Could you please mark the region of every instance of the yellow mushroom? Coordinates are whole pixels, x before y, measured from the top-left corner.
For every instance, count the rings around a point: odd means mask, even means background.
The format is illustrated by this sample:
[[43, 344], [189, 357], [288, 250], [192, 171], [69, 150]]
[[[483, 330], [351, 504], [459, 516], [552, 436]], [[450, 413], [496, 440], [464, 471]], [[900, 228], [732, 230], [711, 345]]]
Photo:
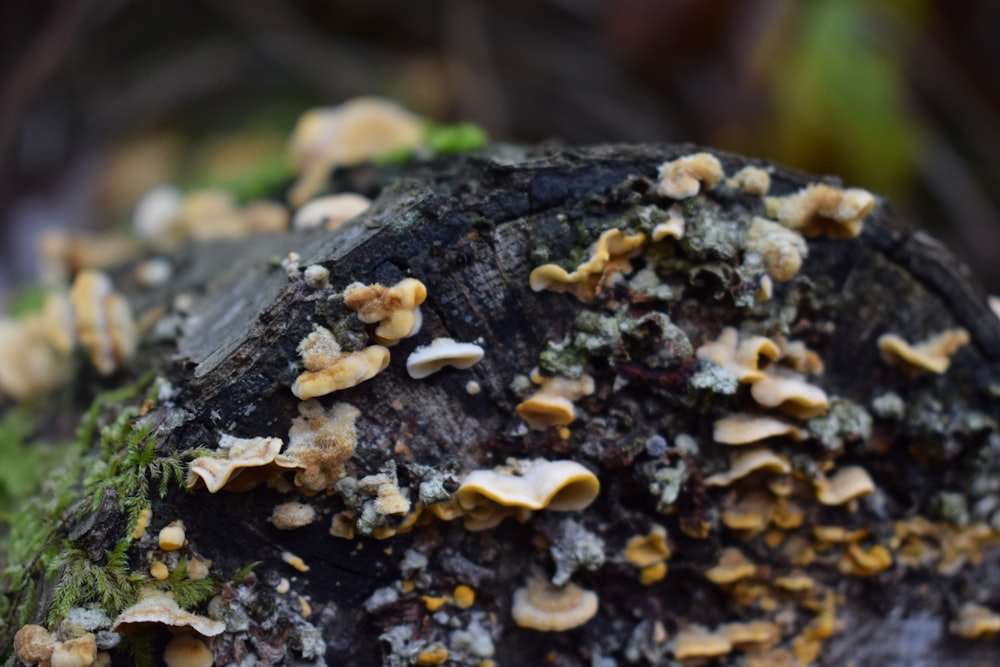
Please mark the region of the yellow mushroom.
[[841, 468], [830, 478], [821, 477], [816, 480], [816, 494], [820, 502], [826, 505], [843, 505], [855, 499], [871, 494], [875, 489], [875, 484], [865, 469], [858, 466], [846, 466]]
[[174, 637], [167, 644], [164, 650], [163, 659], [168, 667], [211, 667], [214, 663], [213, 653], [203, 641], [189, 634], [183, 634]]
[[754, 217], [748, 231], [747, 248], [761, 256], [768, 275], [774, 282], [786, 282], [797, 274], [808, 253], [808, 249], [805, 240], [801, 234], [782, 225], [760, 217]]
[[674, 199], [685, 199], [695, 196], [703, 189], [707, 191], [717, 186], [724, 176], [722, 165], [716, 157], [706, 152], [700, 152], [680, 157], [662, 164], [658, 169], [657, 194]]
[[247, 491], [275, 477], [282, 467], [293, 467], [276, 460], [283, 444], [279, 438], [260, 438], [244, 439], [225, 434], [219, 440], [219, 453], [223, 456], [207, 456], [196, 458], [190, 463], [187, 485], [191, 489], [202, 482], [210, 493], [215, 493], [224, 488], [230, 491]]
[[56, 645], [56, 638], [43, 627], [35, 624], [29, 624], [20, 628], [14, 636], [14, 650], [18, 659], [24, 663], [31, 665], [47, 663], [50, 659]]
[[717, 442], [730, 445], [743, 445], [755, 443], [773, 437], [788, 436], [797, 441], [802, 441], [803, 433], [795, 426], [783, 420], [771, 416], [752, 414], [738, 414], [717, 420], [713, 426], [713, 439]]
[[389, 350], [380, 345], [370, 346], [355, 352], [343, 352], [330, 330], [315, 324], [313, 331], [302, 340], [297, 348], [307, 370], [298, 376], [292, 386], [292, 393], [302, 400], [306, 400], [353, 387], [372, 378], [386, 368], [389, 362]]
[[646, 240], [645, 235], [641, 233], [626, 237], [620, 229], [611, 229], [602, 233], [598, 240], [591, 246], [589, 259], [571, 273], [555, 264], [547, 264], [534, 268], [529, 277], [530, 288], [534, 291], [550, 290], [560, 292], [569, 291], [581, 301], [589, 304], [617, 275], [630, 273], [632, 268], [629, 258], [637, 254]]
[[516, 407], [517, 414], [527, 422], [530, 427], [537, 430], [543, 430], [552, 426], [561, 426], [570, 424], [575, 418], [574, 401], [593, 393], [595, 389], [594, 380], [587, 374], [578, 379], [572, 379], [557, 377], [545, 378], [535, 369], [531, 373], [532, 380], [541, 387], [531, 396]]
[[968, 639], [990, 639], [1000, 631], [1000, 615], [987, 607], [967, 601], [961, 608], [957, 616], [949, 625], [949, 631], [953, 634]]
[[705, 479], [705, 483], [709, 486], [727, 486], [736, 480], [744, 477], [758, 470], [767, 470], [779, 473], [788, 473], [792, 470], [788, 460], [768, 449], [760, 448], [739, 449], [730, 455], [730, 469], [723, 473], [717, 473]]
[[78, 337], [87, 350], [94, 365], [102, 375], [111, 374], [132, 357], [137, 349], [139, 336], [128, 302], [119, 294], [113, 290], [111, 280], [103, 273], [91, 270], [78, 273], [70, 292], [70, 298], [75, 316]]
[[779, 409], [800, 419], [810, 419], [824, 413], [828, 409], [829, 401], [825, 392], [820, 388], [810, 384], [798, 377], [790, 374], [772, 371], [752, 383], [751, 395], [760, 406]]
[[733, 373], [741, 383], [755, 382], [766, 376], [761, 366], [768, 360], [778, 359], [781, 350], [775, 342], [766, 337], [754, 336], [740, 341], [739, 331], [732, 327], [727, 327], [722, 330], [717, 340], [708, 342], [697, 348], [696, 355], [698, 359], [711, 362]]
[[764, 169], [750, 165], [747, 165], [738, 171], [732, 178], [728, 179], [727, 184], [730, 188], [741, 190], [746, 194], [760, 196], [766, 195], [770, 188], [771, 181], [769, 172]]
[[758, 532], [766, 528], [774, 515], [776, 503], [770, 495], [764, 492], [753, 492], [744, 496], [737, 501], [726, 503], [721, 514], [721, 520], [729, 529], [751, 532]]
[[158, 541], [159, 547], [165, 551], [172, 551], [177, 550], [183, 547], [186, 540], [185, 531], [185, 527], [182, 521], [178, 520], [170, 523], [159, 532]]
[[812, 184], [793, 194], [782, 197], [769, 197], [765, 200], [769, 215], [775, 218], [785, 226], [798, 230], [810, 237], [824, 235], [833, 239], [844, 239], [854, 237], [860, 234], [863, 218], [873, 209], [875, 202], [874, 197], [865, 190], [853, 188], [844, 190], [825, 184]]
[[686, 660], [698, 658], [713, 658], [729, 654], [733, 649], [732, 643], [722, 634], [711, 632], [702, 626], [695, 624], [684, 627], [673, 639], [673, 649], [674, 657], [678, 660]]
[[736, 548], [730, 547], [724, 549], [717, 564], [705, 571], [705, 577], [717, 585], [725, 585], [754, 576], [756, 572], [756, 566], [750, 561]]
[[769, 621], [757, 620], [744, 623], [728, 623], [720, 626], [718, 632], [724, 636], [735, 646], [743, 648], [767, 648], [779, 642], [781, 638], [781, 630], [780, 626]]
[[359, 319], [366, 324], [378, 324], [375, 330], [375, 341], [387, 345], [393, 345], [402, 339], [416, 334], [420, 329], [422, 319], [419, 306], [427, 299], [427, 289], [423, 283], [413, 278], [405, 278], [389, 288], [379, 283], [368, 285], [357, 282], [347, 286], [343, 293], [344, 302], [347, 307], [357, 312]]
[[527, 581], [526, 586], [515, 590], [511, 612], [517, 626], [548, 632], [560, 632], [581, 626], [591, 619], [598, 611], [598, 598], [594, 592], [583, 589], [571, 582], [559, 588], [539, 577], [532, 577]]
[[686, 229], [686, 222], [678, 205], [675, 204], [667, 210], [668, 220], [655, 225], [651, 232], [651, 241], [658, 242], [666, 238], [680, 239], [684, 236]]
[[334, 230], [368, 210], [372, 203], [370, 199], [361, 195], [353, 193], [342, 193], [320, 197], [312, 200], [297, 210], [292, 219], [292, 228], [298, 230], [322, 228], [328, 230]]
[[959, 328], [946, 330], [912, 346], [896, 334], [886, 334], [880, 337], [877, 342], [878, 347], [886, 361], [893, 364], [904, 365], [916, 370], [942, 374], [949, 368], [952, 355], [959, 349], [970, 342], [970, 336], [966, 330]]
[[623, 557], [633, 565], [640, 568], [645, 568], [669, 559], [671, 552], [667, 540], [667, 531], [662, 525], [652, 524], [648, 534], [630, 537], [622, 553]]

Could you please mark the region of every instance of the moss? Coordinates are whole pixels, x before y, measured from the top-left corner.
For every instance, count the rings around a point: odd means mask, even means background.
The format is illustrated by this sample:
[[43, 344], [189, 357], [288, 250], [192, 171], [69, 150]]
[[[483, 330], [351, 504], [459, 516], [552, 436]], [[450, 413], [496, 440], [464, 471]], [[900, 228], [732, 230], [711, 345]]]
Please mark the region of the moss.
[[42, 285], [29, 285], [19, 289], [12, 294], [7, 307], [7, 314], [14, 317], [19, 317], [24, 315], [41, 311], [44, 303], [45, 297], [48, 291], [46, 287]]
[[108, 555], [106, 563], [102, 566], [92, 562], [84, 552], [67, 542], [57, 556], [48, 565], [50, 576], [58, 573], [59, 577], [48, 615], [48, 622], [51, 627], [67, 616], [71, 608], [95, 602], [109, 615], [114, 616], [126, 607], [134, 603], [138, 596], [137, 584], [129, 575], [126, 552], [132, 540], [126, 538], [119, 541]]
[[425, 144], [436, 154], [454, 154], [475, 151], [484, 147], [488, 141], [488, 136], [484, 130], [476, 124], [467, 122], [450, 125], [442, 125], [430, 124], [425, 128], [424, 139]]

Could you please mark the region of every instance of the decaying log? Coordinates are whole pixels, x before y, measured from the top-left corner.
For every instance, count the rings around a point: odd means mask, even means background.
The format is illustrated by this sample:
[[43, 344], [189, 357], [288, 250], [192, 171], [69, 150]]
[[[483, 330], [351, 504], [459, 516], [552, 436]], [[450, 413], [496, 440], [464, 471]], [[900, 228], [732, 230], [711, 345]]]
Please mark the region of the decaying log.
[[[719, 664], [795, 664], [795, 658], [825, 665], [970, 664], [996, 655], [996, 642], [955, 637], [948, 629], [968, 602], [1000, 611], [1000, 560], [994, 546], [1000, 525], [999, 322], [982, 291], [945, 249], [898, 218], [880, 199], [856, 239], [810, 238], [802, 269], [787, 282], [772, 282], [747, 237], [754, 216], [767, 217], [766, 199], [727, 182], [677, 202], [656, 191], [658, 165], [699, 150], [692, 146], [654, 145], [555, 149], [494, 149], [493, 153], [391, 168], [340, 170], [333, 187], [372, 195], [374, 207], [343, 228], [187, 246], [174, 255], [175, 278], [164, 287], [144, 291], [117, 276], [139, 315], [158, 314], [129, 377], [151, 370], [162, 380], [135, 423], [150, 425], [156, 457], [189, 463], [186, 450], [215, 450], [222, 435], [287, 439], [302, 402], [289, 389], [303, 370], [298, 345], [318, 324], [350, 352], [371, 344], [372, 328], [343, 304], [342, 292], [351, 282], [393, 284], [409, 276], [427, 286], [421, 331], [391, 347], [389, 368], [360, 385], [317, 399], [324, 408], [345, 402], [357, 408], [355, 449], [343, 474], [404, 496], [410, 508], [405, 514], [381, 514], [376, 493], [346, 483], [311, 496], [293, 488], [294, 473], [241, 494], [169, 485], [164, 498], [151, 491], [152, 518], [145, 537], [127, 543], [127, 569], [146, 584], [152, 560], [210, 559], [214, 588], [194, 610], [228, 624], [211, 642], [217, 664], [325, 664], [337, 665], [488, 664], [622, 665], [667, 663], [684, 650], [677, 637], [696, 625], [720, 634], [725, 624], [766, 620], [776, 634], [718, 652]], [[509, 458], [579, 461], [600, 479], [600, 495], [587, 509], [567, 513], [541, 510], [478, 533], [423, 512], [412, 529], [407, 525], [423, 504], [447, 498], [470, 472], [502, 465]], [[826, 413], [803, 420], [757, 404], [747, 384], [694, 353], [727, 328], [772, 338], [786, 350], [799, 340], [823, 362], [802, 376], [830, 398]], [[24, 621], [56, 626], [50, 611], [67, 579], [40, 566], [74, 546], [101, 569], [132, 526], [117, 488], [92, 509], [89, 497], [63, 511], [42, 553], [23, 570], [36, 585], [9, 591], [7, 642]], [[529, 276], [537, 266], [553, 262], [572, 273], [606, 229], [649, 235], [672, 209], [687, 225], [683, 237], [650, 241], [606, 276], [589, 304], [568, 291], [531, 290]], [[741, 413], [777, 415], [800, 430], [801, 442], [782, 435], [759, 444], [786, 458], [794, 474], [754, 473], [729, 485], [714, 484], [738, 447], [713, 440], [714, 422]], [[599, 609], [589, 623], [559, 633], [519, 628], [511, 616], [512, 597], [531, 577], [555, 578], [597, 593]], [[576, 419], [561, 427], [530, 429], [515, 410], [538, 387], [528, 378], [537, 366], [542, 376], [591, 376], [595, 391], [575, 400]], [[923, 373], [885, 362], [876, 341], [889, 332], [914, 342], [960, 327], [972, 336], [943, 374]], [[479, 344], [486, 353], [478, 364], [414, 380], [405, 371], [407, 354], [439, 336]], [[801, 508], [803, 518], [739, 529], [724, 514], [754, 494]], [[815, 489], [851, 466], [868, 471], [875, 491], [845, 504], [822, 504]], [[770, 196], [787, 196], [820, 179], [733, 155], [717, 154], [728, 177], [750, 164], [770, 171]], [[704, 574], [732, 547], [758, 566], [752, 577], [719, 586]], [[670, 557], [638, 565], [622, 554], [630, 540], [654, 532], [665, 527]], [[312, 506], [320, 519], [296, 530], [277, 530], [269, 520], [275, 506], [294, 500]], [[158, 550], [157, 532], [175, 519], [184, 522], [188, 544], [177, 553]], [[793, 574], [808, 575], [810, 590], [793, 591], [774, 583]], [[171, 634], [156, 627], [144, 630], [157, 656]], [[354, 540], [329, 535], [334, 519], [353, 524]], [[305, 267], [328, 268], [329, 285], [303, 279]], [[856, 536], [841, 542], [816, 536], [831, 525]], [[124, 404], [102, 409], [99, 426], [114, 422]], [[879, 548], [890, 554], [891, 564], [863, 565]], [[78, 379], [78, 392], [90, 399], [94, 378]], [[765, 373], [789, 373], [786, 360], [771, 361]], [[236, 583], [232, 574], [253, 560], [261, 563]], [[282, 554], [295, 554], [310, 568], [299, 572]], [[130, 661], [120, 646], [112, 651], [116, 665]], [[77, 606], [115, 606], [80, 598]], [[921, 518], [924, 532], [905, 532]], [[90, 457], [102, 456], [95, 436]]]

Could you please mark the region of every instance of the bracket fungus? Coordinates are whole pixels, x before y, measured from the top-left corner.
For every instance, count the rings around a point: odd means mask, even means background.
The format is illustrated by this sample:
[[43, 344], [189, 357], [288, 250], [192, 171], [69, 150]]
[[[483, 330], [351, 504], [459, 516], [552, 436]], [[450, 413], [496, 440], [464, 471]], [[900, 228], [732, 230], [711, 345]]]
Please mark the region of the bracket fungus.
[[514, 461], [493, 470], [477, 470], [468, 474], [454, 495], [454, 504], [460, 511], [467, 530], [483, 530], [497, 525], [507, 516], [515, 512], [546, 509], [556, 511], [578, 511], [590, 505], [599, 493], [600, 483], [596, 476], [583, 466], [573, 461], [550, 461], [540, 459], [532, 461]]
[[280, 460], [276, 460], [283, 444], [279, 438], [258, 438], [246, 439], [224, 434], [219, 439], [219, 451], [226, 457], [205, 456], [194, 459], [190, 464], [187, 485], [190, 489], [202, 482], [210, 493], [216, 493], [224, 488], [230, 491], [247, 491], [269, 480], [277, 475], [282, 467], [291, 467]]
[[743, 445], [750, 444], [774, 437], [787, 436], [797, 441], [801, 441], [804, 437], [803, 433], [798, 427], [781, 419], [767, 415], [749, 414], [737, 414], [717, 420], [713, 426], [713, 439], [719, 443], [731, 445]]
[[693, 624], [685, 627], [676, 635], [673, 641], [673, 649], [674, 657], [678, 660], [689, 660], [699, 658], [703, 659], [720, 657], [729, 654], [733, 649], [732, 642], [723, 634], [716, 632], [712, 632], [700, 625]]
[[735, 173], [727, 182], [728, 186], [741, 191], [749, 195], [761, 196], [766, 195], [770, 189], [771, 183], [770, 173], [765, 169], [757, 167], [751, 165], [747, 165]]
[[763, 259], [765, 269], [769, 277], [776, 282], [784, 282], [793, 278], [798, 272], [808, 254], [808, 248], [805, 240], [801, 234], [780, 224], [755, 215], [747, 232], [747, 248], [759, 254]]
[[581, 626], [591, 619], [598, 611], [598, 597], [594, 592], [582, 588], [572, 583], [557, 588], [542, 577], [530, 577], [525, 586], [515, 591], [511, 611], [513, 619], [518, 626], [545, 632], [560, 632]]
[[602, 233], [598, 240], [591, 246], [588, 260], [571, 273], [556, 264], [546, 264], [533, 269], [528, 277], [531, 289], [536, 292], [547, 290], [559, 292], [569, 291], [582, 302], [590, 303], [617, 275], [631, 273], [632, 267], [629, 258], [637, 254], [646, 241], [646, 235], [641, 233], [625, 237], [621, 229], [609, 229]]
[[675, 204], [667, 210], [668, 221], [657, 223], [651, 231], [650, 237], [653, 242], [658, 242], [666, 238], [680, 239], [683, 238], [686, 230], [686, 222], [680, 210], [679, 206]]
[[344, 352], [330, 331], [322, 326], [314, 325], [313, 331], [300, 342], [297, 349], [303, 361], [306, 371], [297, 377], [291, 389], [294, 395], [303, 401], [353, 387], [372, 378], [386, 368], [389, 362], [389, 350], [381, 345], [369, 346], [355, 352]]
[[164, 650], [163, 660], [167, 667], [211, 667], [214, 663], [214, 658], [211, 650], [202, 640], [189, 634], [182, 634], [172, 638], [167, 644]]
[[957, 616], [948, 626], [951, 634], [968, 639], [990, 639], [1000, 631], [1000, 615], [987, 607], [967, 601], [961, 608]]
[[344, 476], [346, 463], [353, 455], [357, 437], [355, 422], [361, 412], [349, 403], [336, 403], [326, 410], [318, 401], [311, 400], [298, 404], [300, 416], [293, 419], [289, 432], [287, 449], [279, 458], [283, 466], [299, 468], [295, 476], [295, 485], [308, 493], [315, 493], [327, 489]]
[[447, 366], [451, 366], [461, 369], [466, 369], [476, 364], [484, 355], [484, 349], [477, 344], [457, 342], [450, 338], [435, 338], [430, 345], [417, 347], [407, 358], [406, 365], [408, 374], [415, 379], [425, 378]]
[[762, 366], [767, 359], [774, 360], [780, 356], [780, 347], [771, 339], [760, 336], [753, 336], [740, 341], [739, 331], [732, 327], [725, 327], [716, 340], [705, 343], [696, 349], [696, 355], [698, 359], [711, 362], [734, 374], [741, 383], [751, 383], [763, 379], [765, 375]]
[[756, 565], [747, 559], [740, 550], [732, 547], [724, 549], [717, 564], [704, 572], [705, 577], [717, 585], [725, 585], [754, 576], [756, 572]]
[[906, 366], [914, 370], [942, 374], [949, 368], [952, 354], [970, 342], [969, 333], [964, 329], [958, 328], [946, 330], [919, 343], [912, 345], [896, 334], [886, 334], [879, 337], [877, 343], [883, 358], [889, 363]]
[[782, 197], [768, 197], [765, 201], [770, 216], [789, 228], [799, 230], [808, 237], [824, 235], [832, 239], [846, 239], [858, 236], [862, 228], [862, 219], [874, 208], [875, 200], [870, 193], [862, 189], [852, 188], [844, 190], [825, 184], [810, 184], [798, 192]]
[[843, 505], [853, 500], [870, 494], [875, 491], [875, 484], [865, 469], [859, 466], [846, 466], [841, 468], [830, 478], [820, 477], [816, 482], [816, 494], [819, 501], [826, 505]]
[[530, 397], [516, 406], [517, 414], [527, 422], [532, 429], [543, 430], [551, 426], [564, 426], [572, 423], [576, 416], [574, 402], [579, 399], [594, 392], [595, 386], [593, 379], [587, 374], [578, 379], [571, 379], [559, 377], [543, 377], [535, 368], [531, 375], [532, 380], [541, 387]]
[[757, 470], [766, 470], [779, 473], [791, 473], [791, 466], [787, 459], [765, 448], [754, 448], [750, 449], [740, 449], [730, 455], [730, 470], [712, 475], [705, 479], [705, 483], [709, 486], [728, 486], [733, 482], [746, 476]]
[[700, 152], [681, 157], [664, 163], [658, 169], [657, 191], [660, 195], [674, 199], [685, 199], [695, 196], [703, 189], [707, 191], [712, 189], [720, 183], [724, 176], [722, 165], [716, 157], [706, 152]]
[[111, 626], [111, 631], [127, 633], [141, 626], [150, 625], [162, 625], [175, 630], [189, 629], [204, 637], [213, 637], [222, 633], [225, 629], [225, 624], [206, 617], [188, 612], [180, 608], [175, 600], [167, 593], [147, 590], [139, 601], [122, 611]]
[[752, 383], [751, 394], [757, 403], [765, 407], [776, 408], [801, 419], [810, 419], [824, 413], [830, 407], [826, 393], [821, 389], [791, 374], [771, 372]]
[[91, 270], [78, 273], [70, 292], [70, 300], [73, 306], [79, 339], [87, 350], [94, 365], [101, 374], [110, 375], [134, 355], [139, 341], [138, 331], [128, 303], [124, 297], [113, 290], [111, 280], [103, 273]]
[[341, 193], [321, 197], [311, 200], [298, 209], [292, 219], [292, 228], [298, 230], [322, 228], [328, 230], [334, 230], [340, 227], [350, 220], [360, 215], [369, 209], [372, 203], [370, 199], [361, 195], [353, 193]]
[[360, 320], [367, 324], [378, 324], [374, 332], [376, 341], [386, 345], [392, 345], [404, 338], [412, 336], [419, 332], [422, 320], [419, 306], [427, 299], [427, 289], [421, 281], [413, 278], [405, 278], [389, 288], [377, 282], [369, 286], [359, 282], [348, 285], [343, 292], [344, 304], [352, 310], [356, 311]]

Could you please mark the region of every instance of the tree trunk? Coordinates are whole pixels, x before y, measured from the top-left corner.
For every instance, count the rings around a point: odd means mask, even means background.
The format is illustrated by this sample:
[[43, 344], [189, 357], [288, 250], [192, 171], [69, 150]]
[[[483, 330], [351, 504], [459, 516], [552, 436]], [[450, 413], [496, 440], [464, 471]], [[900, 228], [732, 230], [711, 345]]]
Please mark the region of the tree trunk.
[[[764, 301], [766, 267], [747, 239], [752, 216], [767, 216], [764, 198], [726, 183], [675, 204], [687, 228], [682, 238], [651, 242], [606, 275], [592, 303], [565, 292], [531, 290], [528, 274], [539, 265], [555, 262], [571, 272], [588, 259], [588, 249], [608, 228], [649, 235], [676, 202], [656, 193], [657, 166], [697, 150], [692, 146], [653, 145], [527, 150], [499, 147], [493, 153], [399, 167], [339, 170], [332, 187], [378, 197], [369, 212], [334, 232], [301, 232], [189, 246], [174, 254], [175, 278], [163, 288], [142, 292], [122, 272], [118, 280], [140, 317], [164, 308], [133, 363], [130, 379], [154, 371], [158, 396], [117, 398], [96, 413], [106, 436], [88, 438], [78, 500], [44, 522], [44, 539], [9, 598], [7, 642], [24, 622], [56, 625], [68, 608], [101, 606], [112, 619], [125, 603], [69, 590], [75, 573], [119, 568], [107, 555], [125, 548], [126, 603], [147, 583], [185, 595], [177, 576], [157, 584], [148, 574], [150, 562], [209, 559], [213, 587], [189, 598], [194, 611], [227, 623], [227, 630], [209, 641], [217, 663], [320, 664], [334, 665], [495, 664], [615, 665], [663, 663], [696, 650], [677, 638], [697, 624], [721, 637], [725, 624], [767, 620], [778, 635], [720, 650], [719, 664], [795, 664], [792, 657], [825, 665], [967, 665], [996, 655], [996, 642], [956, 638], [947, 628], [967, 602], [1000, 608], [1000, 562], [996, 549], [1000, 460], [996, 404], [1000, 325], [981, 290], [945, 249], [898, 218], [886, 202], [878, 201], [857, 239], [810, 238], [803, 268]], [[303, 370], [298, 345], [318, 324], [350, 352], [371, 344], [372, 328], [346, 307], [340, 293], [352, 282], [394, 284], [409, 276], [427, 286], [421, 331], [391, 347], [389, 367], [365, 383], [317, 399], [326, 408], [345, 402], [357, 408], [356, 443], [343, 475], [361, 482], [310, 495], [294, 488], [295, 472], [243, 493], [184, 487], [166, 471], [189, 465], [194, 450], [215, 450], [222, 435], [287, 439], [301, 402], [289, 389]], [[780, 435], [759, 445], [787, 458], [792, 475], [759, 470], [728, 485], [716, 484], [737, 447], [714, 441], [713, 423], [733, 413], [784, 414], [756, 404], [747, 385], [694, 353], [729, 327], [815, 350], [825, 368], [807, 379], [829, 397], [829, 411], [809, 419], [782, 418], [798, 428], [802, 442]], [[578, 461], [599, 478], [602, 489], [592, 505], [576, 512], [540, 510], [480, 532], [424, 512], [408, 531], [417, 509], [454, 492], [470, 472], [502, 465], [509, 458]], [[578, 628], [552, 633], [520, 627], [510, 616], [513, 593], [534, 576], [571, 582], [598, 595], [598, 613]], [[592, 376], [595, 390], [575, 400], [575, 420], [561, 428], [530, 429], [515, 409], [538, 388], [528, 377], [537, 366], [542, 376]], [[947, 373], [917, 373], [883, 361], [875, 340], [889, 332], [915, 342], [954, 327], [968, 330], [972, 342], [955, 353]], [[406, 372], [407, 354], [441, 336], [479, 344], [486, 353], [476, 365], [413, 380]], [[816, 500], [823, 480], [854, 465], [874, 479], [874, 492], [838, 506]], [[717, 154], [728, 177], [749, 164], [771, 170], [771, 197], [792, 194], [819, 179], [734, 155]], [[160, 654], [170, 635], [155, 625], [112, 649], [114, 665]], [[752, 576], [719, 585], [705, 575], [731, 547], [757, 565]], [[276, 505], [293, 501], [311, 506], [320, 518], [296, 530], [277, 530], [269, 520]], [[671, 555], [646, 560], [625, 554], [630, 539], [648, 535], [665, 527]], [[188, 544], [174, 553], [157, 548], [160, 528], [183, 520]], [[740, 528], [730, 516], [747, 497], [760, 500], [757, 525]], [[127, 538], [147, 496], [153, 516], [143, 539]], [[378, 501], [399, 491], [412, 508], [403, 514], [381, 513]], [[802, 509], [801, 523], [772, 517], [775, 504]], [[353, 525], [354, 539], [330, 536], [333, 517]], [[839, 541], [820, 536], [830, 526], [865, 531]], [[865, 570], [864, 559], [882, 548], [893, 563]], [[329, 286], [302, 276], [314, 264], [329, 269]], [[108, 429], [129, 405], [143, 407], [118, 430]], [[78, 377], [76, 395], [92, 396], [95, 377]], [[808, 574], [811, 589], [790, 591], [793, 574]], [[234, 572], [258, 560], [253, 573], [233, 582]], [[899, 522], [928, 519], [920, 535]], [[792, 360], [788, 356], [763, 369], [774, 374]], [[302, 558], [309, 571], [297, 571], [287, 554]], [[148, 495], [127, 480], [150, 479]], [[152, 458], [138, 456], [148, 443], [156, 443]], [[821, 627], [834, 616], [836, 632]]]

